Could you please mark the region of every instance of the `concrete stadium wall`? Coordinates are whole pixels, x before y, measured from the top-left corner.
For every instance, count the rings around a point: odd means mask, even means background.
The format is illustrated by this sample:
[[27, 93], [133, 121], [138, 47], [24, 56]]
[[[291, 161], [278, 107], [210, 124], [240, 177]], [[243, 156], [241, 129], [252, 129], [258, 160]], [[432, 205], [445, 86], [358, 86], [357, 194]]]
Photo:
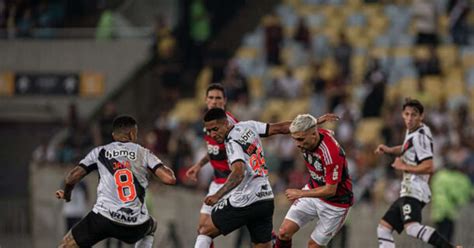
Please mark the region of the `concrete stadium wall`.
[[[18, 40], [10, 41], [6, 40], [0, 41], [0, 72], [11, 71], [55, 73], [86, 72], [97, 72], [105, 75], [105, 89], [104, 96], [118, 88], [130, 74], [148, 58], [150, 50], [150, 39], [122, 39], [109, 41], [81, 40]], [[77, 102], [79, 117], [88, 117], [100, 103], [101, 97], [82, 98], [78, 97], [44, 96], [22, 96], [20, 97], [0, 97], [0, 117], [12, 119], [19, 118], [64, 118], [67, 112], [68, 106], [71, 102]]]
[[[154, 184], [147, 194], [152, 194], [153, 204], [151, 211], [153, 216], [157, 219], [159, 224], [154, 247], [167, 248], [177, 248], [169, 240], [169, 223], [174, 223], [177, 235], [181, 243], [181, 247], [193, 247], [196, 233], [195, 229], [198, 219], [198, 214], [204, 194], [200, 194], [195, 191], [177, 187]], [[56, 166], [49, 166], [41, 167], [31, 166], [31, 207], [33, 232], [32, 239], [35, 248], [55, 247], [58, 243], [65, 231], [61, 212], [62, 202], [55, 199], [54, 194], [69, 169]], [[380, 205], [356, 204], [351, 211], [348, 222], [349, 228], [349, 240], [347, 248], [358, 248], [377, 247], [376, 228], [379, 219], [387, 208], [386, 204]], [[456, 227], [455, 241], [467, 247], [474, 247], [474, 238], [471, 227], [474, 223], [473, 203], [461, 211], [461, 215]], [[274, 218], [274, 229], [276, 232], [289, 207], [285, 197], [277, 197]], [[310, 234], [315, 226], [315, 222], [311, 222], [294, 236], [293, 247], [305, 247]], [[400, 236], [395, 234], [397, 246], [406, 248], [431, 247], [418, 240], [408, 237], [404, 234]], [[232, 234], [227, 237], [220, 237], [216, 239], [216, 247], [234, 248], [233, 243], [236, 234]], [[91, 195], [94, 202], [97, 182], [97, 176], [94, 172], [86, 177]], [[429, 205], [424, 210], [424, 224], [431, 224], [429, 217]], [[103, 243], [94, 247], [104, 247]]]

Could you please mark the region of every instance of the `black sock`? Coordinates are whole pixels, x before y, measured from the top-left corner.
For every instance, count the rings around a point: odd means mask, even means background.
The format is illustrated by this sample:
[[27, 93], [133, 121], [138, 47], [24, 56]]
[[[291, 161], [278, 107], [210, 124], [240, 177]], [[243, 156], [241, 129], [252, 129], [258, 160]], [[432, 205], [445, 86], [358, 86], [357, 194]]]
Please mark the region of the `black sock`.
[[428, 241], [428, 243], [438, 248], [454, 248], [454, 246], [450, 244], [447, 240], [438, 233], [438, 231], [435, 231], [431, 236]]

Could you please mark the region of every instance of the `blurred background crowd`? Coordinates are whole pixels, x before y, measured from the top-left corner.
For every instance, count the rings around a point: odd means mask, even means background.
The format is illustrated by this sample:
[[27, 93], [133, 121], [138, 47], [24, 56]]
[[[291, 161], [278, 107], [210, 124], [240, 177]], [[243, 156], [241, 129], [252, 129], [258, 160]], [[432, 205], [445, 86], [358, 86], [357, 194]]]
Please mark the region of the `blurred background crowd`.
[[[418, 98], [425, 106], [425, 123], [430, 126], [434, 136], [436, 173], [432, 179], [433, 201], [429, 218], [432, 222], [455, 221], [461, 208], [472, 201], [474, 177], [474, 96], [474, 27], [473, 2], [469, 0], [288, 0], [238, 1], [198, 0], [162, 1], [120, 1], [0, 0], [0, 48], [7, 49], [8, 44], [40, 40], [46, 43], [59, 40], [88, 39], [105, 44], [125, 39], [147, 40], [145, 59], [110, 92], [105, 91], [88, 114], [83, 114], [85, 106], [73, 96], [66, 100], [61, 114], [40, 122], [44, 135], [27, 135], [18, 143], [30, 141], [32, 151], [22, 151], [22, 156], [36, 168], [66, 167], [77, 162], [93, 147], [111, 142], [111, 122], [117, 115], [133, 113], [139, 121], [140, 143], [155, 153], [175, 171], [179, 186], [194, 191], [206, 192], [213, 173], [209, 165], [202, 170], [197, 183], [185, 178], [185, 171], [206, 153], [203, 137], [202, 117], [205, 110], [205, 90], [210, 83], [221, 83], [226, 89], [228, 110], [239, 120], [258, 120], [268, 122], [290, 120], [299, 113], [312, 113], [315, 117], [331, 111], [341, 117], [340, 121], [324, 126], [334, 130], [337, 138], [346, 151], [357, 203], [366, 203], [373, 206], [398, 199], [400, 176], [390, 165], [393, 158], [375, 156], [373, 152], [378, 144], [396, 145], [402, 143], [406, 131], [401, 116], [401, 105], [406, 97]], [[282, 194], [286, 188], [298, 188], [304, 185], [308, 177], [302, 157], [288, 135], [264, 139], [265, 157], [271, 174], [270, 180], [281, 204], [287, 204]], [[2, 127], [5, 133], [20, 122], [28, 130], [38, 130], [36, 120], [4, 116]], [[24, 98], [30, 96], [16, 96], [16, 92], [2, 98]], [[3, 65], [0, 72], [17, 68]], [[128, 60], [117, 51], [117, 60]], [[27, 185], [32, 175], [26, 175], [23, 183]]]

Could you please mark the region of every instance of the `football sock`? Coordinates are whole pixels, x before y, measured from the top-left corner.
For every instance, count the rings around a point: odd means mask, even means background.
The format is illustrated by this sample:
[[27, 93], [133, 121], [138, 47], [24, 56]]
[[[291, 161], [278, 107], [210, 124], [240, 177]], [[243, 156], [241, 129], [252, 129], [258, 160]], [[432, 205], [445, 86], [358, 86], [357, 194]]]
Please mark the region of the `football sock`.
[[386, 227], [379, 224], [377, 228], [377, 234], [378, 238], [379, 248], [395, 248], [394, 240], [393, 238], [392, 231], [390, 230]]

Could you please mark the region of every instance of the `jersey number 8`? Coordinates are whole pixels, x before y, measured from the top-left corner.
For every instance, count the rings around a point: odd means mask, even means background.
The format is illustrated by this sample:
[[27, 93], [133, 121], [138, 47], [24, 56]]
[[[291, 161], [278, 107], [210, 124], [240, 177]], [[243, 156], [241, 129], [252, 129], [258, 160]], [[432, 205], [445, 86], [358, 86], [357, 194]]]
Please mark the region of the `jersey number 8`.
[[136, 197], [136, 190], [135, 188], [133, 176], [131, 171], [127, 169], [119, 169], [121, 170], [117, 170], [114, 174], [115, 182], [117, 186], [118, 195], [120, 200], [125, 203], [128, 202], [133, 201]]

